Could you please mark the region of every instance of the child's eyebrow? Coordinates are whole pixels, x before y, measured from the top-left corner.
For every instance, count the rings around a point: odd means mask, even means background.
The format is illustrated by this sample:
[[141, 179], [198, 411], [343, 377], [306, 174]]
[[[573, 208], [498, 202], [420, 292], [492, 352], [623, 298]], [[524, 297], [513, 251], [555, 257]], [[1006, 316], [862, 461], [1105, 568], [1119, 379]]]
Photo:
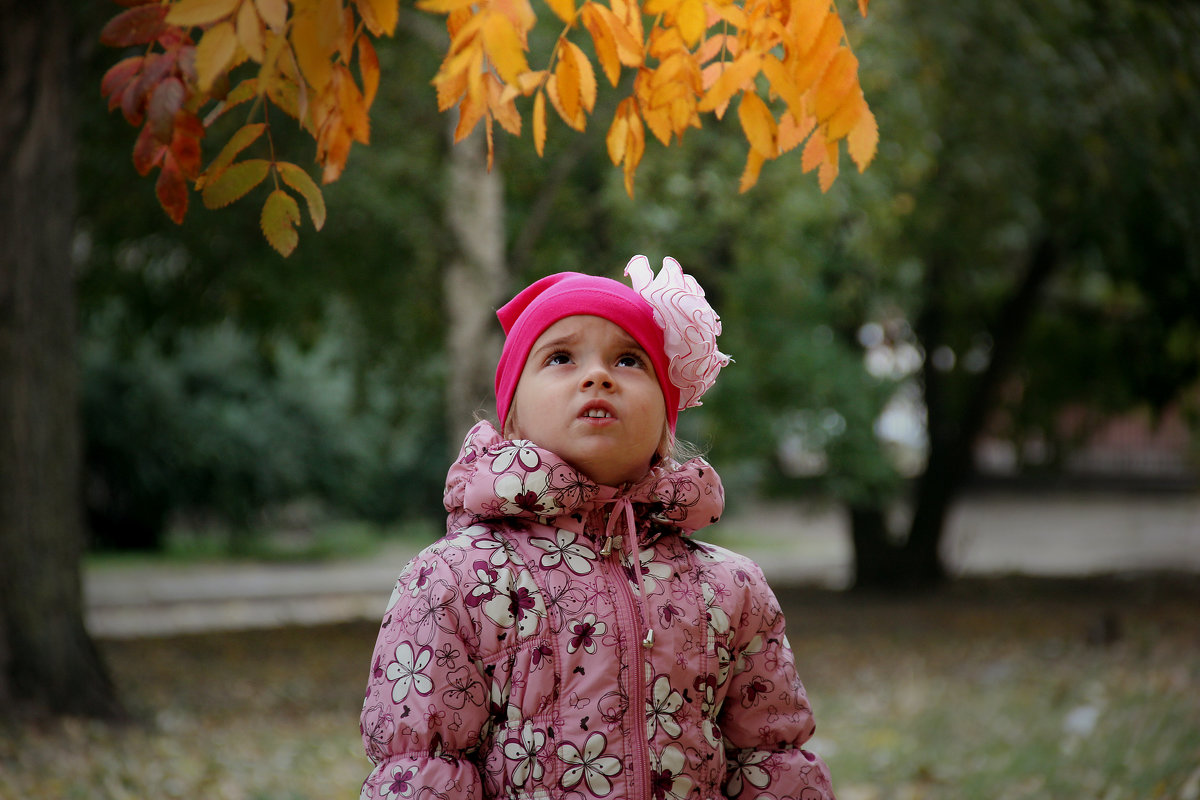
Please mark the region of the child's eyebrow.
[[539, 354], [545, 351], [559, 349], [576, 343], [579, 337], [574, 334], [568, 334], [543, 343], [535, 349], [535, 353]]

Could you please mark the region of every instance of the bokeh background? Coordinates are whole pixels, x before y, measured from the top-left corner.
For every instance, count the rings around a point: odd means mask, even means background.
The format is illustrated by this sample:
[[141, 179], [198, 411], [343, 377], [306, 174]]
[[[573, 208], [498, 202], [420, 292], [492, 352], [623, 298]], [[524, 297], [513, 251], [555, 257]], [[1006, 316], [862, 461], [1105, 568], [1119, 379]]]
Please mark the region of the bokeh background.
[[[736, 358], [700, 408], [681, 416], [680, 433], [708, 454], [727, 484], [729, 519], [713, 536], [771, 564], [841, 798], [1200, 798], [1200, 631], [1193, 616], [1200, 596], [1199, 418], [1200, 394], [1200, 5], [1143, 0], [952, 3], [941, 0], [876, 0], [865, 20], [843, 7], [866, 96], [880, 124], [879, 155], [862, 175], [849, 166], [825, 195], [794, 153], [768, 164], [752, 192], [736, 191], [747, 147], [734, 118], [689, 132], [681, 147], [649, 145], [631, 201], [604, 150], [605, 112], [581, 135], [552, 122], [544, 159], [527, 140], [502, 136], [496, 169], [482, 175], [467, 143], [453, 149], [430, 84], [443, 44], [435, 21], [406, 8], [396, 37], [378, 44], [384, 81], [372, 112], [372, 145], [355, 148], [343, 178], [325, 189], [330, 218], [320, 234], [303, 225], [299, 249], [285, 261], [261, 239], [254, 200], [171, 224], [130, 162], [134, 133], [99, 97], [100, 76], [120, 56], [96, 41], [116, 5], [75, 4], [78, 220], [72, 246], [77, 274], [89, 554], [84, 565], [90, 623], [136, 722], [117, 728], [80, 719], [0, 727], [0, 797], [353, 797], [367, 768], [354, 731], [373, 624], [406, 557], [438, 535], [444, 470], [475, 412], [487, 413], [498, 330], [462, 340], [471, 323], [453, 301], [467, 280], [484, 316], [532, 279], [567, 268], [618, 277], [630, 255], [673, 256], [704, 285], [725, 326], [720, 346]], [[462, 219], [493, 238], [482, 260], [467, 240]], [[292, 151], [313, 147], [297, 133]]]

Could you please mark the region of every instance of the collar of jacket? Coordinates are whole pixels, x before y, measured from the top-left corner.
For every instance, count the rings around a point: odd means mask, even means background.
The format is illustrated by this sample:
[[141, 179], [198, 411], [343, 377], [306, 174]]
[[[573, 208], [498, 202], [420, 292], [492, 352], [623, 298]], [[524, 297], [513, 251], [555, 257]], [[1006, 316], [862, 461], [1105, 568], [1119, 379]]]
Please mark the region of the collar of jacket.
[[[448, 472], [443, 502], [451, 520], [473, 521], [506, 518], [547, 524], [585, 534], [589, 516], [601, 511], [606, 517], [626, 497], [639, 517], [645, 516], [685, 535], [718, 521], [724, 507], [724, 494], [719, 475], [704, 459], [696, 458], [682, 464], [670, 460], [657, 465], [640, 481], [619, 488], [597, 485], [552, 452], [527, 441], [505, 441], [492, 424], [484, 420], [473, 427], [466, 436], [460, 453]], [[650, 533], [642, 543], [647, 544], [659, 533]]]

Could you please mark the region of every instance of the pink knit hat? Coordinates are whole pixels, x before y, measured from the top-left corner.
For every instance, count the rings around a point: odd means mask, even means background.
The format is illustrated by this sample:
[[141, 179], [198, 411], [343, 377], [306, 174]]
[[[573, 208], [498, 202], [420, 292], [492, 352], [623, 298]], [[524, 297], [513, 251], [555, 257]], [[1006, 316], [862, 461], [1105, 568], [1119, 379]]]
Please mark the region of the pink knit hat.
[[574, 272], [562, 272], [540, 279], [519, 293], [497, 312], [506, 337], [495, 375], [496, 408], [502, 430], [506, 423], [514, 394], [532, 346], [545, 330], [561, 319], [576, 315], [590, 315], [607, 319], [625, 330], [649, 356], [664, 397], [668, 427], [674, 433], [679, 409], [680, 389], [669, 380], [669, 359], [665, 351], [663, 328], [656, 322], [652, 306], [630, 287], [611, 279]]

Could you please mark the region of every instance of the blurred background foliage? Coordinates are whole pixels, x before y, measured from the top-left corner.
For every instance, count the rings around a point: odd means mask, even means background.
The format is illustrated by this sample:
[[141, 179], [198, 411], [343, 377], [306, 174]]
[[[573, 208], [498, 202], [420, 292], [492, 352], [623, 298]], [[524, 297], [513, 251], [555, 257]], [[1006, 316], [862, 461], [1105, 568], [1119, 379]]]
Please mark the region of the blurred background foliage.
[[[1200, 356], [1200, 106], [1200, 6], [1145, 0], [1063, 0], [975, 4], [881, 0], [850, 30], [864, 89], [881, 126], [880, 155], [863, 175], [849, 167], [825, 196], [794, 153], [768, 165], [754, 191], [736, 193], [746, 151], [733, 118], [689, 133], [682, 147], [649, 146], [631, 203], [604, 150], [604, 122], [579, 135], [553, 123], [543, 160], [526, 139], [500, 141], [511, 292], [549, 272], [576, 269], [615, 276], [632, 253], [676, 257], [704, 286], [726, 325], [721, 348], [736, 358], [702, 408], [681, 417], [681, 434], [707, 451], [724, 475], [733, 505], [760, 496], [812, 497], [881, 513], [930, 478], [959, 486], [964, 476], [943, 453], [986, 432], [1013, 442], [1022, 469], [1056, 468], [1072, 443], [1056, 423], [1065, 407], [1081, 403], [1099, 417], [1132, 410], [1195, 413]], [[355, 149], [342, 180], [325, 188], [330, 217], [320, 234], [303, 226], [297, 253], [284, 261], [261, 240], [253, 202], [216, 212], [194, 208], [183, 226], [172, 227], [129, 161], [132, 137], [98, 97], [99, 77], [116, 56], [93, 42], [110, 6], [80, 12], [80, 232], [77, 239], [90, 518], [95, 545], [120, 548], [158, 546], [172, 521], [189, 516], [245, 533], [262, 526], [263, 512], [303, 501], [323, 514], [386, 523], [401, 518], [437, 518], [445, 467], [463, 432], [445, 430], [445, 333], [441, 272], [454, 247], [446, 218], [449, 121], [437, 113], [430, 78], [437, 68], [439, 31], [415, 12], [406, 12], [395, 38], [380, 45], [383, 81], [372, 116], [372, 145]], [[1029, 440], [1051, 457], [1026, 458]], [[293, 153], [313, 145], [297, 135]]]

